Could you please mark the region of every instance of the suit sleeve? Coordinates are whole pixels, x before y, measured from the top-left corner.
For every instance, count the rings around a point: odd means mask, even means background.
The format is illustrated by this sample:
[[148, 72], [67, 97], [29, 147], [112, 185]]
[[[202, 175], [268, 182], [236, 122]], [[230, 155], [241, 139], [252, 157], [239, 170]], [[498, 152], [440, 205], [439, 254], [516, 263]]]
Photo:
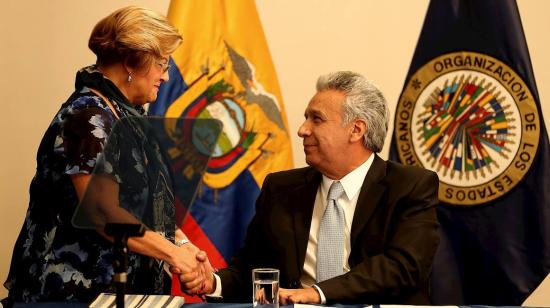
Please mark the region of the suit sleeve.
[[389, 216], [383, 218], [392, 220], [387, 235], [386, 243], [381, 254], [367, 256], [347, 273], [318, 284], [327, 298], [327, 303], [334, 303], [357, 302], [359, 298], [364, 303], [376, 303], [390, 299], [406, 298], [410, 294], [414, 294], [420, 289], [427, 288], [432, 262], [439, 242], [438, 225], [435, 209], [438, 203], [438, 179], [436, 173], [423, 171], [422, 176], [412, 177], [418, 179], [409, 194], [398, 200], [395, 207]]
[[235, 302], [239, 303], [251, 301], [252, 276], [251, 269], [258, 267], [268, 267], [264, 263], [268, 262], [269, 256], [265, 245], [268, 238], [264, 233], [264, 228], [261, 227], [263, 223], [265, 209], [268, 205], [269, 196], [269, 174], [265, 180], [259, 197], [256, 202], [256, 212], [247, 230], [245, 241], [243, 246], [232, 260], [231, 265], [227, 268], [220, 270], [218, 274], [221, 280], [223, 302]]

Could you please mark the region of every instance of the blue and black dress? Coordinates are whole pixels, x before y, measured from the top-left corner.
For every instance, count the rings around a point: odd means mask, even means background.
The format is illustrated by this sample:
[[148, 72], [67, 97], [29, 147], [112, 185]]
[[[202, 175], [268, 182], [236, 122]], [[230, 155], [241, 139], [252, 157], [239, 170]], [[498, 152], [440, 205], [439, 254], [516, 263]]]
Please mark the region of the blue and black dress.
[[[111, 175], [120, 185], [119, 197], [121, 205], [128, 204], [144, 217], [146, 226], [170, 239], [174, 238], [174, 199], [170, 174], [157, 147], [151, 147], [151, 143], [141, 137], [139, 129], [117, 140], [118, 147], [110, 147], [107, 164], [102, 153], [117, 119], [105, 101], [89, 90], [93, 88], [109, 99], [120, 118], [144, 116], [145, 111], [142, 107], [130, 104], [117, 87], [93, 65], [80, 70], [76, 77], [76, 90], [60, 108], [44, 135], [37, 153], [37, 169], [30, 188], [30, 204], [20, 233], [15, 245], [9, 274], [4, 286], [9, 290], [9, 299], [18, 302], [57, 301], [74, 301], [89, 302], [101, 292], [112, 292], [113, 258], [110, 242], [93, 230], [75, 228], [71, 222], [79, 201], [70, 176], [77, 174], [91, 174], [100, 171]], [[162, 262], [140, 255], [131, 253], [129, 259], [127, 291], [133, 293], [162, 294], [167, 292], [170, 286], [164, 274]]]

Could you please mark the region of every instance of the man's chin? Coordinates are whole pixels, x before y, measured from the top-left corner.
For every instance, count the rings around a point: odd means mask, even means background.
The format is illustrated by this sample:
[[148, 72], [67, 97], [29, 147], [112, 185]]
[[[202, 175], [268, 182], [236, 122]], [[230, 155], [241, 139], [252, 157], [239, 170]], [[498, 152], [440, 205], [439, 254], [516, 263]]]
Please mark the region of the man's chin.
[[306, 164], [315, 168], [318, 164], [318, 160], [314, 159], [316, 158], [311, 157], [306, 154], [306, 159], [305, 157]]

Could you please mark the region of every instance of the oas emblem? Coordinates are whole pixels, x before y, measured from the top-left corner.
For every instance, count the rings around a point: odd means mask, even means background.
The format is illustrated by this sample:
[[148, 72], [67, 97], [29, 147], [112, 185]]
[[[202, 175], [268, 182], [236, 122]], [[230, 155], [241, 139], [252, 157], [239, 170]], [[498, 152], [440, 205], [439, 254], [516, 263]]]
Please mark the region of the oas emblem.
[[484, 54], [472, 52], [457, 52], [440, 56], [427, 63], [411, 76], [401, 96], [397, 107], [394, 131], [399, 156], [402, 162], [409, 165], [417, 165], [437, 172], [440, 180], [439, 197], [441, 201], [457, 205], [478, 205], [501, 197], [515, 187], [523, 178], [531, 166], [537, 151], [540, 132], [539, 112], [529, 88], [515, 71], [499, 60]]

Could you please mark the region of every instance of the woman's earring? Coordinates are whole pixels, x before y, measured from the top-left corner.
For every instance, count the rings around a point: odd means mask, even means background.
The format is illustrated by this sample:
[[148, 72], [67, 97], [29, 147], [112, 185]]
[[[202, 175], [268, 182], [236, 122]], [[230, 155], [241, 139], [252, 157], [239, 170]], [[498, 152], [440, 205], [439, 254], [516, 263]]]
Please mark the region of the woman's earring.
[[127, 78], [128, 83], [132, 82], [132, 78], [131, 73], [128, 73], [128, 80]]

